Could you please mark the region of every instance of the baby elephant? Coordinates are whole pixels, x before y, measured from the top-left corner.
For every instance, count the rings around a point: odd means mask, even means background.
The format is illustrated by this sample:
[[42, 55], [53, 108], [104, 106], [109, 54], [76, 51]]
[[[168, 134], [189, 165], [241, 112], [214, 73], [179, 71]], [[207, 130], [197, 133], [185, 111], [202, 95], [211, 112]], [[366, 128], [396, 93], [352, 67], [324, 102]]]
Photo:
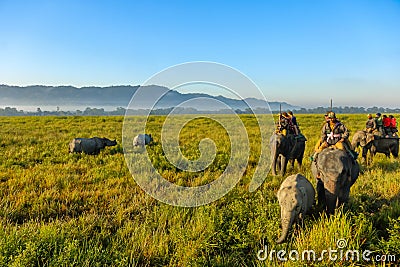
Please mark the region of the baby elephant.
[[302, 219], [303, 215], [307, 213], [315, 202], [315, 191], [311, 183], [305, 177], [300, 174], [295, 174], [297, 175], [292, 175], [286, 178], [281, 185], [277, 195], [281, 210], [282, 235], [276, 242], [279, 244], [285, 241], [288, 234], [290, 228], [295, 220], [298, 218]]

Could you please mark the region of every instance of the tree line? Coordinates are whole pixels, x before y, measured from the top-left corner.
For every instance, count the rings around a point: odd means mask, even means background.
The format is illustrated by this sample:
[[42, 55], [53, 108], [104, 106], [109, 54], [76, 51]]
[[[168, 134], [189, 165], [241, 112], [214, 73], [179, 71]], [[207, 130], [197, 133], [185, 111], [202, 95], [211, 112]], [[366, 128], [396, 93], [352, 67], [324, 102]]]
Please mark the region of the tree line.
[[[125, 115], [127, 110], [123, 107], [119, 107], [112, 111], [107, 111], [102, 108], [92, 108], [88, 107], [84, 110], [64, 111], [58, 109], [55, 111], [43, 111], [39, 108], [35, 111], [28, 111], [18, 110], [13, 107], [6, 107], [4, 108], [0, 108], [0, 116], [100, 116]], [[231, 114], [232, 110], [228, 109], [223, 109], [216, 111], [198, 110], [194, 108], [185, 108], [180, 107], [176, 108], [163, 108], [151, 110], [145, 109], [132, 110], [130, 109], [128, 113], [131, 115], [145, 115], [150, 113], [152, 115], [166, 115], [172, 112], [175, 114]], [[400, 108], [394, 108], [372, 107], [367, 108], [361, 107], [350, 107], [346, 106], [344, 107], [335, 107], [331, 108], [337, 113], [350, 114], [356, 114], [369, 113], [374, 114], [378, 112], [383, 113], [400, 113]], [[330, 110], [330, 107], [324, 107], [311, 108], [302, 108], [293, 110], [294, 113], [301, 114], [323, 114]], [[236, 114], [266, 114], [270, 113], [269, 110], [262, 108], [258, 108], [252, 109], [248, 108], [244, 110], [238, 109], [234, 110]], [[274, 114], [279, 113], [279, 111], [273, 111]]]

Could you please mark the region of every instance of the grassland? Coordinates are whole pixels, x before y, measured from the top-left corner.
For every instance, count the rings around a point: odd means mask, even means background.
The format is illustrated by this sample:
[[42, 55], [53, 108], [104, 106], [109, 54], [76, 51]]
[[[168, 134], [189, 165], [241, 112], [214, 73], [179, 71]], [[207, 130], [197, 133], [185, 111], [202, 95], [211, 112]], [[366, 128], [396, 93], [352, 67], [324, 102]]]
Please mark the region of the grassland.
[[[317, 253], [329, 248], [336, 248], [337, 239], [347, 239], [346, 249], [371, 250], [373, 255], [384, 254], [397, 255], [397, 265], [400, 261], [400, 162], [396, 159], [387, 159], [381, 155], [377, 156], [371, 166], [363, 168], [363, 172], [351, 190], [350, 203], [329, 218], [315, 212], [306, 218], [302, 226], [294, 227], [287, 243], [278, 246], [274, 242], [280, 234], [280, 212], [276, 197], [276, 193], [284, 177], [267, 175], [263, 185], [252, 194], [247, 190], [258, 160], [260, 135], [253, 117], [247, 115], [241, 117], [246, 127], [250, 142], [250, 152], [249, 163], [243, 177], [233, 189], [222, 198], [208, 205], [192, 208], [174, 207], [157, 201], [145, 193], [134, 181], [125, 163], [121, 141], [123, 117], [0, 117], [0, 266], [274, 266], [302, 266], [306, 265], [325, 266], [338, 266], [383, 265], [375, 260], [370, 262], [337, 260], [281, 262], [276, 259], [261, 261], [257, 259], [257, 252], [266, 245], [269, 250], [299, 250], [314, 249]], [[154, 116], [149, 119], [148, 131], [156, 135], [154, 144], [148, 147], [150, 157], [157, 170], [170, 181], [178, 184], [191, 186], [204, 184], [217, 178], [223, 171], [229, 160], [230, 145], [229, 138], [221, 127], [206, 119], [200, 119], [182, 129], [180, 143], [184, 155], [192, 160], [199, 156], [197, 145], [202, 138], [209, 137], [215, 141], [217, 150], [216, 159], [206, 170], [199, 173], [181, 172], [163, 157], [159, 133], [164, 117]], [[315, 115], [299, 115], [298, 119], [303, 133], [308, 138], [303, 169], [289, 170], [289, 174], [301, 172], [315, 184], [311, 174], [309, 157], [318, 138], [323, 117]], [[75, 137], [89, 137], [93, 136], [106, 137], [119, 141], [117, 146], [106, 149], [96, 156], [68, 154], [68, 142]], [[365, 115], [341, 115], [340, 118], [353, 132], [364, 127]]]

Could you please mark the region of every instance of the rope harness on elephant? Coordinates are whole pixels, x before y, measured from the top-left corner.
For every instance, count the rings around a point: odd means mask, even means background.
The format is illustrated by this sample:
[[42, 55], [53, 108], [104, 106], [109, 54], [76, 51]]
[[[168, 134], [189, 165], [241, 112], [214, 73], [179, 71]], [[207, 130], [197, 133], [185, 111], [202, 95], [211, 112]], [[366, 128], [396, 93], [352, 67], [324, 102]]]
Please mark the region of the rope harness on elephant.
[[332, 130], [328, 135], [327, 133], [327, 140], [328, 144], [331, 139], [333, 142], [334, 138], [340, 138], [341, 136], [341, 134], [334, 134]]

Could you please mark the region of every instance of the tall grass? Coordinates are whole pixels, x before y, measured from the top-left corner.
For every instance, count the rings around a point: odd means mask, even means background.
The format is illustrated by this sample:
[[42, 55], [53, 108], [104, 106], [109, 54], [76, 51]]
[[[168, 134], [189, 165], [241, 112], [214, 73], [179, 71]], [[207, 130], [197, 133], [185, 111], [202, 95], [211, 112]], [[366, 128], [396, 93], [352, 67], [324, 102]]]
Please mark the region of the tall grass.
[[[332, 261], [326, 260], [318, 262], [304, 261], [282, 263], [276, 259], [263, 261], [257, 260], [257, 252], [266, 245], [271, 249], [300, 250], [313, 249], [317, 252], [335, 247], [338, 239], [346, 239], [348, 249], [371, 250], [375, 254], [400, 254], [400, 174], [398, 161], [378, 155], [370, 167], [363, 166], [363, 172], [351, 190], [350, 203], [329, 218], [314, 211], [306, 217], [303, 224], [292, 228], [288, 242], [281, 245], [274, 243], [280, 233], [280, 211], [276, 197], [276, 193], [284, 177], [267, 175], [264, 184], [252, 194], [247, 189], [258, 161], [260, 134], [253, 116], [241, 116], [250, 140], [249, 163], [242, 179], [230, 192], [220, 199], [208, 205], [195, 208], [183, 208], [170, 206], [159, 202], [147, 195], [135, 182], [126, 166], [121, 143], [123, 117], [0, 117], [0, 266], [225, 266], [271, 266], [278, 265], [355, 266], [371, 264], [380, 266], [379, 262]], [[204, 172], [196, 173], [182, 172], [169, 163], [163, 155], [159, 132], [165, 117], [150, 117], [147, 131], [155, 135], [155, 143], [147, 149], [157, 170], [171, 181], [181, 185], [197, 186], [216, 179], [221, 173], [229, 160], [230, 146], [228, 137], [222, 127], [207, 119], [199, 119], [188, 124], [182, 129], [180, 143], [182, 152], [187, 158], [195, 159], [199, 158], [198, 142], [207, 136], [216, 142], [217, 158]], [[300, 172], [316, 184], [311, 174], [309, 157], [318, 138], [323, 117], [315, 115], [298, 115], [302, 131], [308, 138], [303, 168], [289, 169], [288, 175]], [[75, 137], [89, 137], [94, 136], [117, 139], [117, 146], [103, 150], [99, 155], [95, 156], [68, 153], [68, 142]], [[364, 127], [365, 115], [343, 115], [341, 119], [353, 132]]]

